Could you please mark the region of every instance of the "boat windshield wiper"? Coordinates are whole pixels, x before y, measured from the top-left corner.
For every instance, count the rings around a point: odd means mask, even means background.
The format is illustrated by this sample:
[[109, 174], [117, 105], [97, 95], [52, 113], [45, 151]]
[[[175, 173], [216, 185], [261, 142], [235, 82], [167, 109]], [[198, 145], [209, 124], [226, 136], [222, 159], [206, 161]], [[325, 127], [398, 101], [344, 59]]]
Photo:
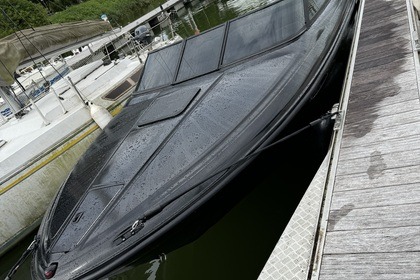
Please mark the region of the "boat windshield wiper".
[[224, 168], [214, 173], [203, 180], [197, 183], [186, 189], [174, 196], [156, 205], [148, 210], [144, 212], [143, 216], [136, 220], [135, 220], [133, 224], [121, 232], [114, 240], [114, 244], [118, 245], [124, 242], [129, 238], [134, 235], [141, 230], [145, 226], [145, 222], [149, 220], [161, 212], [169, 205], [184, 195], [200, 186], [204, 183], [212, 178], [225, 172], [239, 164], [241, 164], [250, 159], [264, 152], [309, 129], [325, 121], [333, 120], [331, 119], [339, 113], [337, 112], [329, 112], [321, 117], [311, 122], [307, 125], [274, 142], [262, 148], [258, 149], [244, 157]]

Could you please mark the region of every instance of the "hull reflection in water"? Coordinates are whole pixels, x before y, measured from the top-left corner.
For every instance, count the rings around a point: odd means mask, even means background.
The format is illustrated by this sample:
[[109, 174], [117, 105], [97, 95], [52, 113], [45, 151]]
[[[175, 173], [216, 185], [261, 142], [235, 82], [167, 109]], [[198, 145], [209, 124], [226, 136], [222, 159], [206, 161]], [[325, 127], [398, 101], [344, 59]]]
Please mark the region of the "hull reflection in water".
[[[149, 54], [137, 90], [122, 112], [109, 124], [79, 162], [58, 194], [43, 221], [38, 234], [39, 242], [32, 261], [32, 277], [43, 280], [45, 272], [55, 279], [95, 279], [108, 275], [117, 268], [128, 265], [135, 258], [146, 259], [159, 253], [165, 247], [167, 252], [204, 232], [197, 222], [210, 220], [220, 216], [224, 206], [253, 183], [247, 174], [248, 167], [260, 159], [250, 155], [257, 153], [285, 132], [292, 120], [298, 117], [301, 110], [318, 92], [333, 66], [339, 49], [347, 36], [356, 1], [309, 1], [283, 0], [167, 48]], [[189, 236], [179, 233], [190, 228]]]

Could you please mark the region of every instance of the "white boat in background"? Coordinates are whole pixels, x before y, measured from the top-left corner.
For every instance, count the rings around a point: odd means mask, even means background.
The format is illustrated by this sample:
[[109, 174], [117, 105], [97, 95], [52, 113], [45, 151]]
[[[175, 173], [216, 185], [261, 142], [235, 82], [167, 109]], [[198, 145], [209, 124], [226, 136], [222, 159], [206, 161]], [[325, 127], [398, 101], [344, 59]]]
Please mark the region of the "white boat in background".
[[52, 85], [70, 72], [70, 68], [67, 64], [64, 59], [59, 58], [55, 58], [50, 60], [47, 65], [37, 65], [37, 68], [27, 67], [19, 71], [16, 81], [12, 86], [13, 91], [17, 96], [24, 95], [22, 88], [24, 88], [26, 93], [33, 98], [37, 98], [45, 89], [46, 86]]
[[[4, 104], [0, 106], [0, 174], [0, 255], [2, 255], [28, 233], [38, 226], [42, 217], [52, 198], [79, 158], [93, 141], [101, 133], [98, 124], [94, 122], [93, 118], [97, 112], [107, 110], [103, 118], [107, 118], [108, 111], [115, 115], [122, 107], [136, 84], [147, 56], [147, 52], [135, 52], [131, 54], [106, 64], [101, 60], [93, 62], [72, 71], [66, 76], [49, 87], [47, 93], [37, 100], [30, 100], [31, 104], [17, 113], [15, 108], [11, 105], [14, 99], [12, 95], [7, 94], [4, 87], [0, 87], [0, 95], [2, 95]], [[182, 39], [178, 36], [170, 40], [153, 44], [153, 49], [171, 44]], [[0, 72], [0, 86], [7, 78], [2, 78]]]
[[[52, 85], [70, 72], [70, 68], [67, 64], [64, 59], [58, 58], [54, 59], [51, 59], [47, 65], [38, 65], [36, 69], [33, 69], [33, 67], [28, 67], [18, 72], [18, 76], [15, 83], [12, 85], [12, 89], [15, 94], [23, 104], [29, 103], [28, 97], [35, 99], [39, 97], [39, 95], [45, 92], [46, 88]], [[25, 94], [23, 91], [24, 88]]]

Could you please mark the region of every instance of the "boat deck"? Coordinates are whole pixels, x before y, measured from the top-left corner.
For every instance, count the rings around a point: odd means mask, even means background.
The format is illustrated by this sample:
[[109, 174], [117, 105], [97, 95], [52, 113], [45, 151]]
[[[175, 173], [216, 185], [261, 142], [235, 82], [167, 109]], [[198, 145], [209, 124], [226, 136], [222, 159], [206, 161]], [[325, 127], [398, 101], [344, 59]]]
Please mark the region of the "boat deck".
[[[319, 192], [324, 195], [324, 206], [315, 207], [313, 214], [320, 215], [316, 230], [313, 223], [292, 233], [287, 230], [297, 222], [292, 218], [278, 245], [270, 258], [260, 276], [261, 280], [274, 279], [420, 279], [420, 108], [418, 74], [418, 55], [414, 48], [412, 37], [414, 27], [410, 0], [360, 0], [360, 13], [347, 80], [347, 84], [340, 104], [343, 115], [342, 127], [338, 131], [329, 155], [330, 163], [327, 167], [325, 188]], [[306, 260], [302, 261], [290, 254], [301, 247], [305, 247]], [[319, 200], [319, 195], [299, 206], [305, 209]], [[290, 265], [284, 268], [285, 260], [279, 257], [279, 251], [288, 258]], [[307, 239], [301, 239], [302, 232], [310, 230]], [[307, 193], [315, 191], [312, 184]], [[292, 234], [288, 241], [284, 234]]]

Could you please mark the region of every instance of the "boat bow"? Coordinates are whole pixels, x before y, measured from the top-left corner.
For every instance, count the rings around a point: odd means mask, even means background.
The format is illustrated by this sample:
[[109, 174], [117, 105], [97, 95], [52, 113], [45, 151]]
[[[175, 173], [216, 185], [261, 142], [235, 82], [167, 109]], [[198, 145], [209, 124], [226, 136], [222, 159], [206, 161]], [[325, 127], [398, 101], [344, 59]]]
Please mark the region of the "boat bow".
[[[278, 1], [260, 10], [169, 47], [149, 54], [137, 91], [120, 114], [112, 120], [75, 168], [61, 189], [40, 229], [42, 246], [36, 253], [33, 263], [33, 275], [41, 275], [51, 264], [58, 264], [56, 279], [94, 279], [122, 265], [140, 253], [147, 253], [151, 245], [207, 202], [245, 168], [247, 161], [219, 173], [218, 172], [268, 144], [286, 127], [306, 102], [316, 95], [346, 34], [355, 1], [328, 0], [313, 16], [310, 24], [306, 21], [304, 1]], [[244, 34], [250, 28], [260, 28], [274, 36], [268, 36], [264, 33]]]

